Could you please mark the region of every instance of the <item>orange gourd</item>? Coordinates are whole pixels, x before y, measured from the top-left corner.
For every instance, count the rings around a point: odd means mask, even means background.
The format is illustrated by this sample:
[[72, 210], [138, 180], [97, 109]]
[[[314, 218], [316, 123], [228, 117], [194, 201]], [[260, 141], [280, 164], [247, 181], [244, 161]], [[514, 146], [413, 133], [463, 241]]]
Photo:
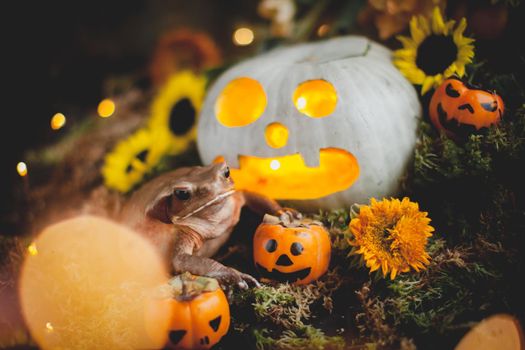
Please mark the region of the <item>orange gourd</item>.
[[464, 136], [478, 131], [481, 129], [486, 128], [499, 122], [504, 112], [504, 103], [500, 96], [493, 92], [479, 89], [471, 88], [457, 78], [449, 78], [442, 83], [435, 91], [430, 102], [429, 113], [432, 122], [437, 129], [445, 132], [450, 137]]
[[321, 223], [309, 220], [297, 220], [285, 223], [270, 215], [266, 215], [263, 222], [256, 231], [253, 244], [255, 264], [262, 277], [283, 282], [287, 281], [296, 284], [307, 284], [317, 279], [327, 271], [330, 262], [331, 246], [329, 235]]
[[[215, 279], [197, 276], [187, 273], [175, 277], [170, 281], [169, 286], [164, 286], [151, 300], [146, 309], [145, 315], [148, 334], [156, 335], [158, 329], [168, 329], [161, 342], [157, 344], [159, 348], [165, 347], [173, 349], [209, 349], [219, 341], [228, 331], [230, 323], [230, 314], [229, 305], [225, 295]], [[166, 308], [170, 309], [169, 318], [162, 317]]]

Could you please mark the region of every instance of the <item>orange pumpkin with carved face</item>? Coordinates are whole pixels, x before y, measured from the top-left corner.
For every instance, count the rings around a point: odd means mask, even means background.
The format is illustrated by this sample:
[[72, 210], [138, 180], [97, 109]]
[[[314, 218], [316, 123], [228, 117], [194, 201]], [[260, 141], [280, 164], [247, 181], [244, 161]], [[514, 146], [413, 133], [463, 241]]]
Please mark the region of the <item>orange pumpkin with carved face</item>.
[[[170, 285], [164, 287], [159, 296], [152, 298], [146, 309], [145, 313], [147, 330], [149, 334], [154, 335], [158, 334], [158, 329], [168, 329], [158, 348], [166, 347], [172, 349], [208, 349], [219, 342], [228, 331], [230, 323], [230, 314], [229, 305], [224, 293], [214, 279], [197, 276], [187, 273], [175, 277], [170, 281]], [[164, 317], [166, 309], [170, 310], [168, 318]]]
[[285, 223], [274, 217], [267, 215], [264, 221], [256, 231], [253, 244], [255, 265], [262, 277], [282, 282], [290, 282], [296, 284], [307, 284], [319, 278], [327, 271], [330, 261], [331, 247], [329, 235], [325, 228], [318, 222], [303, 220]]
[[430, 103], [429, 112], [432, 122], [436, 128], [446, 133], [447, 136], [455, 138], [477, 132], [482, 129], [498, 123], [504, 112], [504, 103], [500, 96], [493, 92], [469, 87], [467, 84], [456, 78], [449, 78], [443, 82], [434, 93]]

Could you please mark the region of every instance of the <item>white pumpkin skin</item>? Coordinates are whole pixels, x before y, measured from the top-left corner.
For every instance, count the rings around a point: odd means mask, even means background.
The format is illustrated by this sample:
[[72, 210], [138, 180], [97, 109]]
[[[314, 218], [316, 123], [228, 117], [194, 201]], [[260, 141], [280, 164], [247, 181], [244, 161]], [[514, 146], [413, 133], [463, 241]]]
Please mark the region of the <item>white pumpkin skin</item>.
[[[346, 190], [334, 193], [322, 198], [307, 200], [287, 200], [286, 202], [304, 210], [330, 209], [350, 206], [354, 203], [365, 203], [372, 197], [380, 198], [395, 195], [399, 188], [399, 183], [411, 161], [417, 138], [416, 131], [421, 111], [421, 106], [415, 89], [391, 63], [391, 51], [367, 38], [358, 36], [348, 36], [276, 50], [243, 62], [226, 71], [213, 85], [208, 93], [199, 119], [198, 132], [198, 148], [202, 161], [208, 165], [221, 155], [232, 168], [239, 168], [238, 157], [242, 155], [261, 157], [275, 157], [300, 153], [308, 166], [316, 167], [319, 163], [319, 149], [334, 147], [349, 151], [357, 158], [360, 170], [359, 178]], [[225, 86], [231, 81], [242, 76], [256, 79], [263, 86], [267, 99], [267, 105], [263, 114], [254, 122], [244, 127], [224, 127], [216, 118], [214, 109], [217, 98]], [[298, 111], [291, 98], [297, 86], [307, 80], [322, 79], [331, 83], [337, 92], [337, 104], [333, 114], [323, 118], [310, 118]], [[287, 145], [276, 150], [265, 142], [265, 128], [274, 121], [284, 124], [290, 130]], [[312, 183], [311, 186], [324, 186], [319, 183]]]

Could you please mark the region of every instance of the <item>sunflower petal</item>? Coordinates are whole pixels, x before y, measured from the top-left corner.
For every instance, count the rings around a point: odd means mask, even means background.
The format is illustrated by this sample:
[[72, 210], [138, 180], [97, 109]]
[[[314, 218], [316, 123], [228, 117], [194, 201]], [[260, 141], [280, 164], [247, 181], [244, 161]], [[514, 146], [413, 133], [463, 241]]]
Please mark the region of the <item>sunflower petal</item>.
[[434, 79], [433, 76], [427, 76], [424, 81], [422, 85], [421, 91], [421, 95], [425, 95], [432, 87], [434, 83]]
[[453, 33], [453, 38], [454, 42], [459, 43], [463, 37], [463, 34], [466, 28], [467, 24], [467, 22], [465, 18], [462, 18]]
[[419, 27], [423, 32], [425, 35], [425, 37], [431, 34], [432, 34], [431, 25], [426, 17], [422, 16], [418, 16]]
[[415, 59], [417, 52], [415, 49], [399, 49], [395, 51], [394, 51], [393, 55], [397, 58], [408, 59], [415, 60]]
[[411, 36], [414, 41], [416, 44], [420, 44], [426, 36], [422, 29], [419, 27], [419, 23], [418, 18], [414, 16], [410, 21], [410, 28]]
[[456, 72], [459, 77], [463, 77], [465, 73], [465, 65], [463, 64], [458, 64], [456, 67]]
[[445, 32], [446, 27], [440, 10], [438, 7], [435, 7], [433, 11], [432, 18], [432, 30], [434, 34], [446, 34], [446, 30]]
[[412, 38], [404, 36], [399, 35], [399, 36], [395, 37], [403, 44], [404, 48], [409, 49], [417, 49], [417, 45]]
[[396, 268], [392, 268], [391, 274], [390, 276], [391, 280], [394, 280], [398, 273], [398, 270]]

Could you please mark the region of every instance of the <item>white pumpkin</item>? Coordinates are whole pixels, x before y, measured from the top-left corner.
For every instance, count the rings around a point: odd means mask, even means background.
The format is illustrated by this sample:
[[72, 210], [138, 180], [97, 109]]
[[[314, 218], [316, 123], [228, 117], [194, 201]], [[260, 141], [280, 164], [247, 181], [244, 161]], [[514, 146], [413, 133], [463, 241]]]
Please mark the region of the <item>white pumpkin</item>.
[[412, 157], [416, 140], [416, 130], [421, 111], [421, 107], [414, 88], [391, 63], [391, 51], [365, 37], [349, 36], [275, 50], [232, 67], [219, 77], [208, 92], [199, 120], [198, 131], [198, 149], [204, 164], [223, 159], [229, 164], [237, 188], [261, 193], [279, 200], [285, 200], [304, 210], [327, 209], [348, 206], [357, 202], [368, 202], [368, 198], [395, 195]]

